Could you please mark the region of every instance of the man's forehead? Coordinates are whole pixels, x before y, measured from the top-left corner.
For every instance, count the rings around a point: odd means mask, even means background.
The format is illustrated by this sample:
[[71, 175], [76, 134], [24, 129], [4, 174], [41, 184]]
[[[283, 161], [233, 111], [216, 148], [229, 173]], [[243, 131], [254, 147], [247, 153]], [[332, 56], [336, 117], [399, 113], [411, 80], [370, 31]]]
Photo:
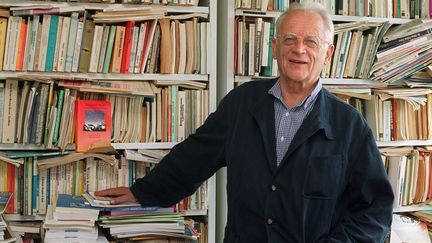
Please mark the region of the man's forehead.
[[300, 30], [306, 32], [313, 32], [322, 33], [326, 29], [323, 20], [320, 15], [314, 12], [308, 11], [295, 11], [286, 16], [286, 17], [281, 24], [279, 31]]

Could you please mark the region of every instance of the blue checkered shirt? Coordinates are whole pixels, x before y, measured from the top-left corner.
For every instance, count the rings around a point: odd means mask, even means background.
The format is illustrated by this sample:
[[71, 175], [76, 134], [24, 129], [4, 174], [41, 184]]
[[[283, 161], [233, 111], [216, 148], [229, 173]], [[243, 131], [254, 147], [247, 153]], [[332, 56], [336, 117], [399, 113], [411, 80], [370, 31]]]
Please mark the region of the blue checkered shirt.
[[300, 102], [291, 108], [287, 107], [282, 97], [280, 86], [280, 82], [279, 79], [269, 91], [269, 94], [271, 94], [276, 98], [274, 102], [275, 118], [276, 147], [277, 161], [277, 166], [279, 166], [291, 143], [294, 136], [300, 127], [305, 118], [309, 113], [311, 111], [316, 100], [317, 95], [322, 88], [322, 84], [320, 80], [310, 95], [306, 97]]

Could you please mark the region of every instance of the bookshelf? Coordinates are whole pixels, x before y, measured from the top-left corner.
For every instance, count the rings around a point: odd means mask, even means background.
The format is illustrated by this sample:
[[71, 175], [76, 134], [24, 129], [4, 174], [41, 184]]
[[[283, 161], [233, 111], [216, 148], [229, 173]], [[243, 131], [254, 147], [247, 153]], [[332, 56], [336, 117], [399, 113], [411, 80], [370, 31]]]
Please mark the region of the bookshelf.
[[[221, 1], [218, 6], [219, 26], [218, 47], [221, 51], [218, 56], [218, 73], [221, 78], [218, 84], [218, 100], [222, 99], [224, 95], [237, 86], [247, 82], [252, 82], [255, 80], [264, 80], [273, 78], [276, 76], [246, 75], [239, 75], [235, 69], [236, 65], [236, 48], [237, 34], [236, 19], [240, 17], [244, 19], [260, 18], [274, 23], [282, 11], [263, 11], [259, 9], [243, 8], [238, 7], [237, 3], [244, 4], [250, 1], [241, 0], [237, 1]], [[333, 11], [331, 18], [334, 23], [358, 23], [367, 22], [382, 23], [387, 22], [393, 25], [397, 25], [406, 24], [413, 19], [385, 17], [391, 13], [376, 14], [381, 17], [354, 16], [354, 14], [349, 15], [335, 15]], [[382, 89], [388, 87], [384, 83], [365, 78], [359, 78], [322, 78], [322, 82], [325, 87], [327, 85], [332, 86], [343, 85], [355, 87], [366, 87]], [[226, 194], [225, 190], [226, 182], [226, 171], [221, 171], [218, 177], [217, 183], [218, 211], [223, 213], [218, 216], [218, 229], [222, 229], [226, 221]], [[427, 146], [432, 146], [432, 140], [399, 140], [397, 141], [377, 141], [378, 147]], [[394, 212], [406, 212], [420, 210], [430, 210], [432, 207], [428, 205], [414, 205], [394, 208]], [[313, 1], [327, 4], [335, 1]], [[218, 230], [218, 235], [224, 235], [223, 230]], [[429, 13], [415, 13], [423, 16]], [[300, 0], [294, 2], [308, 2]], [[248, 23], [254, 23], [250, 19]]]
[[[217, 48], [217, 31], [212, 31], [217, 29], [217, 1], [202, 0], [195, 6], [191, 6], [152, 4], [122, 4], [100, 3], [78, 2], [57, 2], [35, 1], [20, 1], [6, 0], [0, 2], [0, 7], [4, 8], [15, 7], [27, 7], [33, 5], [43, 5], [55, 8], [72, 8], [81, 9], [78, 17], [83, 18], [82, 11], [84, 10], [93, 13], [99, 10], [109, 10], [113, 11], [134, 10], [164, 11], [167, 15], [174, 16], [180, 16], [190, 14], [198, 16], [209, 16], [205, 18], [199, 17], [199, 21], [208, 22], [206, 41], [207, 48], [205, 51], [207, 63], [205, 71], [194, 73], [150, 73], [146, 71], [137, 73], [89, 72], [58, 72], [24, 71], [0, 71], [0, 80], [14, 79], [23, 80], [35, 80], [43, 78], [45, 80], [55, 80], [56, 84], [58, 80], [79, 81], [144, 81], [148, 82], [163, 81], [177, 81], [177, 83], [189, 81], [199, 82], [205, 84], [208, 95], [208, 102], [202, 105], [207, 105], [207, 111], [210, 112], [215, 110], [217, 102], [216, 92], [217, 86], [216, 66]], [[190, 210], [182, 212], [186, 216], [204, 218], [207, 223], [208, 235], [207, 234], [208, 243], [214, 243], [216, 236], [216, 176], [212, 176], [207, 182], [207, 199], [208, 205], [207, 209]], [[123, 142], [111, 143], [115, 150], [119, 150], [134, 149], [132, 150], [145, 149], [169, 149], [179, 142], [174, 141], [157, 142], [153, 141], [141, 142]], [[21, 150], [32, 151], [47, 150], [44, 145], [13, 143], [0, 143], [0, 151]], [[64, 150], [74, 150], [74, 144], [68, 144]], [[139, 24], [148, 20], [137, 21], [135, 26], [139, 26]], [[123, 25], [115, 23], [108, 23], [105, 25]], [[50, 150], [59, 150], [55, 147], [47, 149]], [[70, 16], [70, 13], [62, 14], [59, 15]], [[42, 23], [42, 14], [40, 14], [40, 23]]]

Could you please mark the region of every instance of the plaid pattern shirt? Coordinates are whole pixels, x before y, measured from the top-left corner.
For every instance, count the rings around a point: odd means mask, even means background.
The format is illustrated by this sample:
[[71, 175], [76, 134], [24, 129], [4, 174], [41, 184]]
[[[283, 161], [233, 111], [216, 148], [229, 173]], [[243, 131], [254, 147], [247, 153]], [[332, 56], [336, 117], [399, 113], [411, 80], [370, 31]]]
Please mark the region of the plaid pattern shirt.
[[303, 121], [312, 109], [315, 102], [318, 94], [322, 88], [322, 84], [320, 80], [310, 95], [306, 97], [300, 102], [291, 108], [287, 107], [282, 97], [280, 86], [280, 81], [279, 79], [269, 91], [269, 94], [272, 94], [275, 98], [274, 102], [275, 118], [275, 127], [277, 166], [279, 166], [291, 143], [294, 136], [300, 127]]

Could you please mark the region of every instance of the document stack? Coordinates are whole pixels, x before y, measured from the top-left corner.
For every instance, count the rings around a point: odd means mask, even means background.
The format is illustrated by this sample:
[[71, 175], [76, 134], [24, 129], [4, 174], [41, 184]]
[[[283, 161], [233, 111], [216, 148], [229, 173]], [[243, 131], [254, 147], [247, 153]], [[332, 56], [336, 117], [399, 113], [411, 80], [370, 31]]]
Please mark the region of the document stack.
[[100, 208], [101, 214], [99, 218], [99, 225], [110, 240], [117, 241], [138, 241], [153, 240], [157, 242], [161, 241], [166, 242], [196, 242], [198, 235], [195, 230], [191, 229], [190, 224], [185, 224], [184, 216], [176, 211], [174, 206], [165, 208], [155, 207], [142, 207], [138, 204], [126, 203], [114, 205], [110, 204], [111, 199], [108, 197], [96, 197], [92, 192], [84, 194], [84, 196], [92, 206]]
[[16, 241], [16, 237], [7, 225], [6, 222], [3, 217], [3, 214], [6, 208], [8, 203], [12, 197], [12, 193], [10, 192], [0, 192], [0, 243], [14, 242]]
[[106, 239], [103, 241], [99, 238], [97, 227], [95, 223], [98, 218], [99, 210], [91, 207], [91, 206], [85, 203], [85, 199], [81, 196], [76, 196], [64, 194], [59, 194], [56, 205], [55, 206], [49, 205], [47, 211], [44, 227], [46, 229], [45, 238], [46, 243], [62, 242], [63, 243], [69, 242], [107, 242]]

